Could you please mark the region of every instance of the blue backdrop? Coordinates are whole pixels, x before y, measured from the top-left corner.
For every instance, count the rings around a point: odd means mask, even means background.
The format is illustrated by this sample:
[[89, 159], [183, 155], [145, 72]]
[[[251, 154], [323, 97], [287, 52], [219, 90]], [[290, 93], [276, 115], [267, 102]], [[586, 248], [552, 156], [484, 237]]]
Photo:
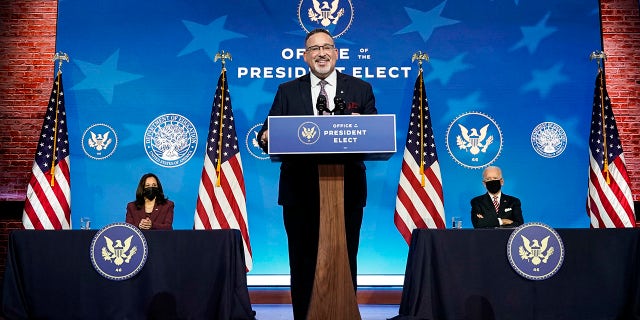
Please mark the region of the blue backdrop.
[[[286, 243], [280, 208], [276, 204], [279, 167], [255, 146], [255, 134], [267, 114], [278, 84], [307, 72], [301, 54], [306, 31], [326, 24], [335, 35], [340, 54], [338, 65], [346, 73], [361, 77], [372, 83], [380, 113], [396, 114], [398, 153], [387, 162], [368, 162], [369, 196], [362, 232], [359, 269], [362, 274], [404, 274], [407, 246], [393, 224], [396, 191], [417, 66], [410, 58], [419, 50], [427, 52], [432, 60], [424, 65], [426, 86], [442, 173], [447, 221], [461, 215], [464, 227], [470, 227], [469, 199], [484, 192], [480, 170], [491, 163], [502, 167], [505, 178], [504, 192], [521, 197], [525, 221], [540, 221], [555, 227], [589, 227], [585, 210], [588, 164], [588, 139], [596, 66], [588, 58], [591, 51], [601, 49], [597, 0], [422, 0], [374, 1], [347, 0], [323, 1], [316, 6], [313, 1], [122, 0], [59, 0], [57, 50], [68, 53], [72, 62], [63, 65], [71, 151], [72, 223], [77, 227], [81, 217], [91, 217], [93, 229], [124, 220], [126, 202], [133, 200], [138, 178], [147, 171], [158, 174], [170, 199], [176, 201], [174, 229], [191, 229], [213, 97], [221, 66], [212, 59], [221, 49], [233, 55], [227, 63], [229, 83], [246, 182], [249, 228], [254, 256], [253, 274], [288, 274]], [[158, 162], [158, 147], [150, 144], [149, 137], [171, 122], [174, 126], [173, 146], [181, 151]], [[467, 149], [462, 127], [480, 133], [487, 124], [485, 136], [480, 141], [487, 148]], [[323, 17], [318, 12], [335, 5], [337, 10]]]

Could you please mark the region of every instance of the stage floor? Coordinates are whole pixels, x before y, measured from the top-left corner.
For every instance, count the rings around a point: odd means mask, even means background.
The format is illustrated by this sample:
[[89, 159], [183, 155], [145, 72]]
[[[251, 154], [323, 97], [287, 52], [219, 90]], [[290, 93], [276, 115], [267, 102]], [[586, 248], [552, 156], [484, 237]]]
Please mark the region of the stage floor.
[[[289, 320], [293, 319], [292, 312], [292, 306], [289, 304], [253, 304], [252, 307], [256, 314], [256, 320]], [[362, 320], [385, 320], [398, 315], [399, 305], [390, 305], [368, 304], [360, 304], [359, 308]]]

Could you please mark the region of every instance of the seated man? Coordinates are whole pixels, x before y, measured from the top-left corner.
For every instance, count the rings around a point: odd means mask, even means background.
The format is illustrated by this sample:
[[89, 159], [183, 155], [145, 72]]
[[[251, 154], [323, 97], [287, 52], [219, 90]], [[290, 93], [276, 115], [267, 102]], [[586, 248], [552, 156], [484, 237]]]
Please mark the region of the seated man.
[[489, 193], [476, 197], [471, 200], [471, 220], [474, 228], [516, 227], [524, 224], [522, 213], [520, 200], [515, 197], [507, 195], [501, 192], [501, 187], [504, 183], [500, 167], [490, 166], [483, 171], [483, 182]]

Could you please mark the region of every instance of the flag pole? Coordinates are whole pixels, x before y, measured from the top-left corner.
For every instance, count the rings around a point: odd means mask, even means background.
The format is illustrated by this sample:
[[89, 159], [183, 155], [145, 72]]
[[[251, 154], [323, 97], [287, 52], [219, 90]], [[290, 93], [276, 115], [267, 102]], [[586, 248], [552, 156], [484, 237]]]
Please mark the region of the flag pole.
[[423, 119], [424, 121], [423, 112], [423, 99], [424, 101], [423, 93], [424, 92], [423, 85], [423, 70], [422, 66], [423, 60], [429, 62], [429, 58], [428, 54], [421, 51], [418, 51], [412, 55], [412, 63], [417, 60], [419, 69], [420, 93], [419, 95], [420, 99], [420, 132], [420, 164], [421, 186], [424, 187], [425, 185], [424, 162], [424, 126]]
[[597, 60], [599, 78], [600, 84], [600, 99], [602, 126], [603, 147], [604, 153], [603, 157], [604, 165], [604, 172], [606, 175], [606, 183], [610, 185], [609, 164], [608, 154], [607, 147], [607, 140], [605, 119], [604, 111], [605, 113], [604, 106], [604, 76], [602, 67], [601, 62], [603, 65], [606, 60], [607, 56], [603, 51], [593, 51], [590, 55], [590, 60]]
[[61, 52], [57, 52], [54, 56], [53, 60], [54, 64], [57, 60], [58, 64], [58, 69], [56, 77], [56, 86], [57, 84], [56, 93], [56, 108], [53, 135], [54, 133], [53, 146], [53, 150], [52, 163], [50, 171], [51, 178], [50, 181], [50, 186], [54, 187], [55, 183], [55, 162], [57, 158], [57, 152], [55, 152], [57, 145], [57, 136], [58, 128], [57, 130], [58, 122], [58, 110], [60, 94], [60, 80], [62, 72], [62, 62], [64, 61], [69, 62], [69, 58], [67, 53]]
[[232, 56], [228, 53], [223, 50], [215, 54], [214, 63], [221, 59], [222, 67], [221, 72], [222, 86], [220, 104], [221, 102], [220, 110], [219, 123], [220, 123], [218, 144], [217, 149], [217, 156], [216, 177], [217, 175], [216, 183], [216, 187], [220, 187], [221, 170], [222, 144], [223, 134], [224, 106], [225, 100], [224, 93], [225, 95], [226, 69], [226, 59], [232, 60]]

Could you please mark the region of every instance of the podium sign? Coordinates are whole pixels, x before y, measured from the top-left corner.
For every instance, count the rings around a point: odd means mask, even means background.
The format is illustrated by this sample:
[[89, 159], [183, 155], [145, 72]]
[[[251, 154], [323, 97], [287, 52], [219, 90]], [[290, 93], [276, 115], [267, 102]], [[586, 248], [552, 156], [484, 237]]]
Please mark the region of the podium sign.
[[269, 139], [268, 154], [273, 155], [291, 154], [358, 153], [368, 154], [368, 156], [380, 156], [388, 158], [396, 152], [395, 121], [395, 115], [338, 115], [316, 116], [268, 116]]

